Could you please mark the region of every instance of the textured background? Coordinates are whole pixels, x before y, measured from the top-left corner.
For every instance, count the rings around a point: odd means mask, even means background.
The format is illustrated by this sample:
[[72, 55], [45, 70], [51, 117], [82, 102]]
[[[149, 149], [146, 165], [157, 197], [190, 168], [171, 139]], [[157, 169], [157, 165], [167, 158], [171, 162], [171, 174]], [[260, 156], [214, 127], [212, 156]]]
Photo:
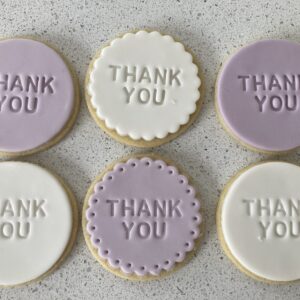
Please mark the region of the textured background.
[[[206, 232], [204, 241], [195, 258], [186, 266], [178, 272], [162, 280], [143, 283], [131, 282], [120, 279], [100, 267], [86, 247], [81, 230], [72, 253], [57, 270], [41, 282], [24, 287], [0, 290], [0, 299], [91, 299], [95, 297], [99, 299], [277, 299], [300, 299], [300, 284], [276, 286], [256, 282], [239, 272], [223, 253], [217, 240], [215, 220], [215, 209], [220, 192], [226, 182], [235, 172], [251, 163], [268, 157], [253, 153], [236, 144], [223, 130], [217, 120], [213, 104], [215, 79], [221, 64], [228, 55], [240, 47], [261, 38], [286, 38], [300, 42], [300, 0], [290, 1], [283, 0], [275, 1], [252, 0], [228, 1], [197, 0], [157, 1], [112, 1], [86, 1], [82, 0], [46, 1], [7, 0], [0, 2], [0, 28], [2, 36], [32, 35], [53, 45], [63, 52], [72, 64], [79, 77], [82, 90], [85, 74], [90, 60], [97, 49], [120, 33], [141, 28], [152, 28], [172, 35], [181, 41], [194, 52], [202, 67], [205, 87], [204, 105], [200, 116], [188, 132], [170, 143], [153, 150], [176, 161], [194, 178], [205, 208]], [[92, 180], [108, 163], [139, 150], [119, 144], [104, 134], [90, 117], [84, 101], [82, 101], [80, 114], [72, 131], [62, 142], [45, 152], [25, 158], [23, 160], [40, 164], [54, 171], [66, 180], [74, 191], [81, 209], [85, 193]], [[291, 162], [300, 163], [300, 150], [280, 158]]]

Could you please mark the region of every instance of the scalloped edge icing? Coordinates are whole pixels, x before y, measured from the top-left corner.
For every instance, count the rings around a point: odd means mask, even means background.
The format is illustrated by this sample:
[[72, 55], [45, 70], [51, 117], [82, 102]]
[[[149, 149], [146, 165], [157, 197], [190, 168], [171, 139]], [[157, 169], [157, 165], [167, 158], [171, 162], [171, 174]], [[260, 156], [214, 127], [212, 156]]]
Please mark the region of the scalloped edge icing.
[[[182, 43], [174, 40], [172, 36], [168, 35], [164, 35], [157, 31], [148, 32], [144, 30], [139, 31], [135, 33], [128, 32], [121, 37], [113, 39], [108, 45], [101, 49], [100, 54], [97, 55], [92, 65], [87, 85], [87, 91], [90, 98], [90, 102], [95, 111], [98, 118], [102, 121], [108, 129], [116, 131], [117, 134], [122, 137], [128, 137], [134, 140], [143, 140], [150, 142], [155, 139], [164, 139], [170, 134], [174, 134], [179, 130], [181, 126], [188, 123], [192, 114], [198, 109], [196, 103], [200, 101], [201, 94], [199, 90], [202, 82], [200, 78], [198, 66], [194, 63], [192, 54], [187, 51]], [[118, 45], [121, 40], [131, 38], [137, 35], [144, 35], [146, 34], [159, 36], [165, 39], [170, 43], [174, 43], [182, 52], [189, 61], [190, 65], [190, 68], [194, 68], [195, 78], [194, 82], [195, 90], [191, 96], [191, 101], [190, 105], [186, 107], [185, 112], [182, 113], [178, 120], [173, 120], [173, 123], [166, 129], [158, 133], [151, 134], [144, 134], [131, 131], [123, 130], [120, 124], [113, 122], [104, 115], [101, 107], [96, 105], [94, 101], [96, 96], [94, 91], [92, 90], [92, 86], [95, 82], [94, 71], [97, 66], [98, 61], [104, 56], [108, 48]]]
[[[178, 263], [184, 261], [188, 252], [191, 252], [194, 248], [196, 240], [201, 237], [202, 232], [200, 226], [203, 222], [203, 217], [200, 211], [201, 205], [200, 200], [196, 198], [196, 190], [190, 185], [186, 176], [179, 173], [176, 167], [168, 164], [162, 160], [158, 159], [152, 159], [148, 157], [143, 157], [141, 158], [129, 158], [126, 162], [120, 163], [116, 163], [111, 171], [106, 172], [103, 176], [101, 180], [96, 183], [93, 188], [93, 192], [88, 201], [88, 206], [85, 212], [86, 221], [86, 230], [89, 236], [92, 245], [97, 251], [99, 258], [107, 262], [111, 268], [121, 270], [124, 274], [129, 275], [134, 274], [138, 276], [144, 276], [149, 275], [158, 276], [163, 271], [171, 271], [177, 262]], [[98, 239], [93, 234], [93, 230], [91, 229], [92, 223], [88, 218], [88, 214], [90, 214], [93, 199], [95, 192], [98, 192], [101, 185], [111, 179], [110, 177], [120, 168], [129, 167], [133, 164], [140, 163], [149, 161], [163, 166], [162, 171], [168, 170], [172, 172], [171, 176], [177, 176], [181, 184], [184, 184], [185, 187], [191, 191], [189, 193], [196, 205], [194, 206], [195, 212], [194, 219], [194, 227], [189, 229], [195, 233], [187, 242], [189, 245], [182, 250], [178, 251], [174, 250], [174, 258], [167, 258], [168, 263], [167, 265], [163, 263], [164, 259], [162, 259], [157, 263], [158, 269], [144, 267], [143, 271], [139, 268], [134, 269], [132, 262], [129, 267], [127, 262], [122, 264], [120, 263], [116, 264], [115, 262], [121, 260], [116, 257], [108, 257], [108, 255], [103, 248], [103, 247], [95, 245], [100, 243], [92, 242]]]

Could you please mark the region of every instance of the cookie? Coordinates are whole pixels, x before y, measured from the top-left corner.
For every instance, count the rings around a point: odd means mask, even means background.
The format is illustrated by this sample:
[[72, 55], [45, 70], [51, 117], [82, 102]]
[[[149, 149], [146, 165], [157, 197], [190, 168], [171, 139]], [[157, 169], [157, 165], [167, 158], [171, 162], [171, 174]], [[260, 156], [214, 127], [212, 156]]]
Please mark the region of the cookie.
[[147, 280], [161, 277], [177, 269], [192, 256], [203, 232], [202, 227], [202, 215], [200, 211], [200, 202], [196, 197], [195, 189], [188, 183], [187, 177], [181, 174], [173, 165], [153, 156], [138, 155], [115, 163], [96, 178], [88, 191], [83, 208], [83, 230], [88, 247], [94, 256], [104, 268], [121, 277], [134, 280]]
[[15, 286], [41, 279], [58, 266], [70, 251], [75, 239], [78, 220], [76, 202], [72, 194], [62, 181], [48, 171], [36, 165], [28, 163], [8, 161], [10, 162], [0, 162], [0, 247], [1, 251], [0, 260], [0, 286]]
[[300, 63], [300, 43], [284, 40], [262, 40], [249, 45], [236, 52], [224, 65], [219, 74], [216, 87], [216, 106], [219, 117], [226, 130], [244, 145], [253, 150], [270, 153], [286, 152], [300, 146], [300, 135], [298, 129], [300, 125], [300, 79], [299, 75]]
[[96, 122], [104, 131], [117, 140], [125, 144], [140, 147], [150, 147], [162, 144], [173, 139], [184, 131], [192, 123], [200, 109], [200, 79], [198, 73], [198, 68], [194, 62], [191, 54], [186, 51], [181, 43], [177, 42], [169, 35], [163, 35], [158, 32], [139, 31], [135, 33], [128, 33], [121, 37], [114, 40], [107, 46], [101, 49], [91, 63], [86, 78], [86, 99], [89, 110]]
[[300, 263], [299, 259], [300, 239], [300, 188], [299, 184], [300, 178], [300, 166], [280, 161], [270, 161], [251, 166], [243, 170], [231, 179], [222, 193], [217, 212], [217, 226], [219, 238], [226, 254], [239, 269], [255, 279], [273, 283], [284, 283], [300, 279]]
[[74, 75], [70, 72], [68, 67], [65, 62], [57, 52], [47, 45], [38, 41], [26, 38], [13, 38], [0, 40], [0, 154], [7, 156], [14, 156], [30, 154], [43, 150], [55, 144], [68, 132], [75, 120], [78, 111], [79, 105], [78, 89], [75, 83]]

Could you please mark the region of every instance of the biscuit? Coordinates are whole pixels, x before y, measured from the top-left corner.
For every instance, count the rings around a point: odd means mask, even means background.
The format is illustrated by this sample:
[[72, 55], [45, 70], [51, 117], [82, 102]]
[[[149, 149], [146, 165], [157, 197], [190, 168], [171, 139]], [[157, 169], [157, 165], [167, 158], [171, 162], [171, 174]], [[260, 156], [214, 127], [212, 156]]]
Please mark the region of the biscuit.
[[134, 280], [147, 280], [160, 278], [179, 268], [191, 258], [197, 247], [203, 234], [202, 221], [202, 214], [200, 208], [200, 202], [196, 197], [195, 189], [189, 183], [187, 177], [181, 174], [173, 164], [169, 164], [153, 155], [136, 155], [115, 163], [96, 178], [88, 191], [83, 208], [82, 221], [84, 235], [88, 246], [93, 255], [104, 268], [123, 278]]
[[220, 71], [216, 86], [216, 107], [219, 118], [225, 129], [242, 144], [252, 150], [272, 154], [290, 151], [300, 146], [300, 135], [298, 129], [300, 125], [300, 95], [299, 91], [300, 83], [299, 71], [300, 65], [300, 43], [284, 40], [262, 40], [242, 48], [229, 58]]
[[128, 33], [120, 38], [115, 39], [107, 46], [101, 49], [91, 63], [86, 76], [86, 99], [89, 110], [96, 122], [104, 131], [117, 140], [128, 145], [140, 147], [151, 147], [160, 145], [173, 139], [183, 132], [193, 122], [201, 107], [199, 70], [190, 53], [186, 51], [183, 45], [168, 35], [163, 35], [156, 31], [149, 32], [139, 31], [135, 33]]
[[219, 202], [217, 212], [217, 227], [219, 239], [226, 254], [237, 267], [246, 274], [257, 280], [273, 283], [286, 283], [300, 279], [300, 263], [299, 259], [300, 239], [300, 188], [299, 184], [300, 176], [300, 166], [280, 161], [269, 161], [250, 166], [233, 177], [224, 189]]
[[44, 43], [27, 38], [0, 39], [0, 155], [13, 157], [30, 154], [47, 149], [56, 143], [69, 131], [75, 120], [79, 107], [79, 95], [75, 77], [62, 57], [53, 49]]
[[33, 164], [21, 162], [8, 161], [10, 162], [0, 162], [0, 247], [1, 251], [0, 260], [0, 286], [13, 286], [20, 285], [41, 279], [55, 269], [70, 252], [76, 236], [78, 220], [78, 215], [76, 203], [74, 197], [66, 185], [57, 177], [45, 169]]

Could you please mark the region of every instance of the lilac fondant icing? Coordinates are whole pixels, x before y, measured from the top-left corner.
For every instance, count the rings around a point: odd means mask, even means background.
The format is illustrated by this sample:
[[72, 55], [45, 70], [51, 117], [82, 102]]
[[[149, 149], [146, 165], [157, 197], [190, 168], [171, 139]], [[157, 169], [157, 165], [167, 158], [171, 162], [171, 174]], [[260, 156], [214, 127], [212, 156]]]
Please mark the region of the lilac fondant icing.
[[217, 104], [220, 115], [226, 126], [239, 140], [248, 145], [260, 150], [270, 151], [274, 152], [279, 151], [286, 151], [300, 146], [300, 44], [294, 42], [283, 40], [262, 40], [245, 47], [240, 50], [227, 61], [221, 71], [219, 77], [217, 84]]
[[74, 106], [74, 89], [72, 77], [66, 65], [63, 60], [54, 50], [42, 43], [28, 39], [9, 39], [0, 41], [0, 151], [11, 152], [21, 152], [30, 150], [38, 147], [48, 142], [61, 131], [66, 124], [70, 117]]
[[180, 262], [184, 260], [186, 253], [192, 250], [194, 246], [194, 240], [198, 238], [200, 234], [199, 225], [202, 221], [199, 209], [201, 204], [195, 197], [195, 189], [189, 185], [186, 177], [179, 174], [175, 167], [166, 165], [162, 160], [153, 160], [149, 158], [135, 159], [131, 158], [125, 163], [119, 163], [94, 186], [94, 191], [89, 200], [89, 207], [86, 212], [87, 224], [87, 230], [90, 236], [92, 245], [97, 249], [100, 258], [107, 261], [112, 268], [118, 268], [126, 274], [134, 274], [140, 276], [148, 274], [157, 275], [163, 270], [170, 270], [176, 262]]

